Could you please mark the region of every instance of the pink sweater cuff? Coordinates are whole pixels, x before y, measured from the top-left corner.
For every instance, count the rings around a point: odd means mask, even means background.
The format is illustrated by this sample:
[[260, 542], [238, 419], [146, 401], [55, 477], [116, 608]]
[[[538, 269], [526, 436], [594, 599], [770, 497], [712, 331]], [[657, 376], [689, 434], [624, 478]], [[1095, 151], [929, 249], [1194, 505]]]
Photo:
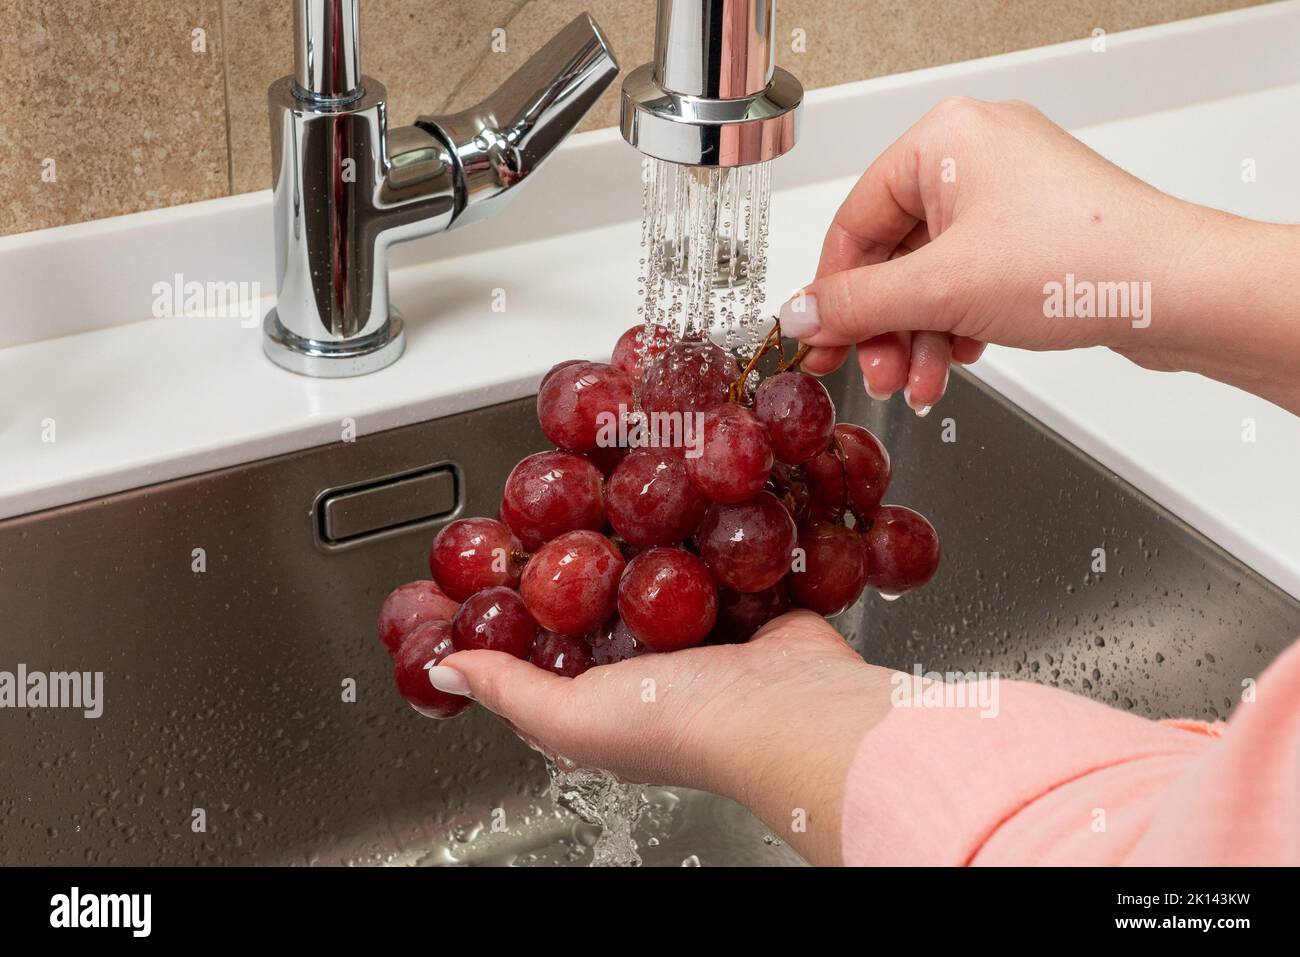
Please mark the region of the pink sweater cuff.
[[897, 707], [863, 739], [847, 777], [843, 818], [843, 856], [846, 864], [961, 865], [970, 864], [1275, 863], [1300, 861], [1300, 707], [1300, 647], [1291, 647], [1259, 682], [1259, 701], [1239, 706], [1223, 740], [1217, 739], [1222, 726], [1193, 722], [1154, 722], [1043, 685], [1001, 681], [996, 716], [982, 717], [978, 707]]

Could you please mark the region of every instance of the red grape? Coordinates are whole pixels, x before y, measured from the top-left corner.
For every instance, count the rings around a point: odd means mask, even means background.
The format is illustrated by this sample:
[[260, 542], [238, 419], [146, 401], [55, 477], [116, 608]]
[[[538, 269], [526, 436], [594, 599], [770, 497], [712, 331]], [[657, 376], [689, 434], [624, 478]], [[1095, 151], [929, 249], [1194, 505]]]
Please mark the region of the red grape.
[[789, 464], [801, 464], [826, 450], [831, 440], [835, 423], [835, 408], [826, 387], [813, 376], [800, 372], [783, 372], [764, 379], [760, 384], [755, 395], [754, 415], [765, 426], [775, 458]]
[[709, 503], [688, 479], [685, 452], [678, 448], [645, 448], [632, 451], [610, 476], [606, 491], [606, 508], [610, 524], [625, 542], [638, 546], [674, 544], [690, 537], [698, 526]]
[[544, 545], [530, 560], [522, 576], [521, 591], [524, 602], [535, 620], [544, 628], [569, 636], [582, 636], [592, 632], [614, 612], [618, 583], [626, 564], [617, 547], [605, 536], [593, 531], [573, 531], [561, 535]]
[[476, 592], [497, 585], [516, 587], [520, 578], [522, 546], [503, 523], [489, 518], [471, 518], [453, 521], [438, 532], [430, 548], [429, 564], [432, 575], [449, 597], [462, 602]]
[[538, 388], [539, 395], [550, 379], [556, 372], [573, 365], [580, 364], [588, 360], [573, 359], [560, 362], [553, 366], [545, 373], [540, 382]]
[[891, 474], [890, 458], [885, 448], [871, 432], [857, 425], [842, 423], [835, 426], [832, 446], [808, 462], [805, 469], [813, 514], [820, 518], [838, 519], [846, 510], [851, 510], [858, 519], [866, 518], [878, 507], [889, 485]]
[[633, 636], [652, 651], [667, 652], [698, 644], [707, 637], [715, 622], [717, 611], [717, 592], [708, 569], [700, 559], [680, 548], [655, 547], [641, 553], [629, 564], [618, 589], [618, 608], [621, 619]]
[[598, 448], [618, 445], [618, 423], [634, 408], [633, 382], [627, 375], [610, 365], [596, 362], [582, 362], [553, 370], [540, 390], [537, 399], [538, 419], [544, 433], [557, 447], [576, 452], [589, 452]]
[[391, 655], [398, 650], [407, 635], [420, 625], [430, 621], [449, 621], [457, 612], [458, 604], [444, 593], [435, 582], [421, 580], [405, 584], [392, 591], [385, 599], [381, 607], [377, 622], [378, 636]]
[[531, 650], [537, 631], [537, 626], [519, 594], [513, 590], [502, 586], [495, 586], [476, 593], [464, 602], [452, 622], [451, 633], [456, 650], [460, 651], [482, 649], [506, 652], [519, 658], [526, 658]]
[[500, 513], [503, 521], [529, 551], [534, 551], [559, 534], [578, 529], [598, 530], [604, 527], [605, 517], [601, 473], [591, 462], [580, 456], [560, 450], [529, 455], [515, 466], [506, 482]]
[[739, 369], [733, 355], [709, 341], [698, 342], [679, 342], [666, 349], [656, 362], [648, 367], [639, 382], [637, 393], [642, 408], [646, 413], [702, 412], [726, 400], [731, 385], [739, 376]]
[[593, 639], [591, 643], [593, 665], [597, 666], [616, 663], [647, 653], [648, 649], [637, 640], [618, 616], [614, 616]]
[[470, 698], [441, 691], [432, 685], [428, 676], [428, 668], [438, 664], [455, 650], [451, 638], [451, 625], [445, 621], [428, 621], [412, 629], [395, 656], [394, 678], [399, 694], [418, 711], [429, 717], [444, 719], [453, 717], [471, 704]]
[[791, 605], [785, 586], [779, 583], [775, 586], [757, 592], [743, 593], [724, 588], [719, 590], [719, 605], [717, 621], [709, 639], [709, 644], [745, 643], [766, 623], [789, 610]]
[[766, 430], [750, 411], [734, 403], [725, 402], [705, 412], [703, 423], [703, 441], [700, 456], [686, 455], [686, 471], [695, 487], [712, 501], [727, 503], [741, 502], [751, 497], [763, 488], [771, 472], [773, 461], [773, 454]]
[[616, 344], [612, 355], [611, 364], [635, 381], [640, 378], [646, 367], [668, 348], [676, 342], [676, 336], [673, 330], [659, 324], [650, 324], [647, 337], [647, 325], [643, 323], [630, 328], [621, 335]]
[[588, 670], [593, 664], [591, 647], [584, 640], [544, 630], [538, 634], [528, 659], [532, 664], [562, 676], [572, 678]]
[[888, 505], [880, 507], [871, 517], [871, 526], [862, 534], [867, 556], [866, 582], [886, 596], [895, 597], [924, 584], [934, 575], [940, 560], [940, 544], [937, 533], [929, 521], [917, 512], [901, 506]]
[[864, 587], [866, 571], [866, 554], [861, 536], [854, 530], [838, 524], [817, 522], [801, 530], [797, 546], [803, 550], [802, 568], [796, 565], [787, 581], [791, 596], [795, 604], [827, 617], [838, 615], [858, 600]]
[[789, 571], [792, 551], [797, 541], [797, 527], [789, 512], [771, 492], [762, 491], [746, 502], [735, 504], [715, 504], [707, 511], [696, 537], [702, 557], [720, 583], [736, 591], [755, 592], [774, 586]]

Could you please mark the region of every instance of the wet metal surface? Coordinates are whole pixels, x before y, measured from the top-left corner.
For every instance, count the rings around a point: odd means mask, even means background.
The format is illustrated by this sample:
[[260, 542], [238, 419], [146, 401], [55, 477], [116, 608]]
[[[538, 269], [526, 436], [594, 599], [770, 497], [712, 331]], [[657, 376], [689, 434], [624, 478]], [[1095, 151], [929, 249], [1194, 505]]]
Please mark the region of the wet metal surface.
[[[588, 837], [572, 817], [552, 810], [542, 760], [478, 708], [451, 723], [422, 720], [399, 699], [372, 626], [380, 600], [396, 584], [427, 575], [426, 548], [436, 526], [384, 535], [355, 548], [320, 549], [313, 506], [322, 492], [450, 461], [461, 470], [463, 514], [495, 514], [504, 478], [517, 459], [544, 446], [529, 399], [0, 523], [0, 670], [103, 671], [103, 715], [91, 721], [74, 709], [0, 708], [0, 863], [581, 863]], [[887, 500], [914, 507], [931, 517], [943, 537], [944, 563], [928, 589], [889, 604], [871, 595], [839, 623], [871, 660], [907, 670], [983, 670], [1053, 684], [1148, 716], [1224, 717], [1249, 679], [1300, 633], [1300, 606], [964, 375], [927, 419], [917, 419], [897, 398], [885, 407], [868, 402], [853, 374], [828, 379], [842, 416], [876, 429], [894, 456], [895, 481]], [[793, 853], [736, 805], [696, 793], [654, 792], [643, 852], [649, 864], [798, 863]], [[494, 808], [504, 809], [508, 833], [484, 834]], [[1096, 548], [1105, 550], [1106, 572], [1092, 572]]]

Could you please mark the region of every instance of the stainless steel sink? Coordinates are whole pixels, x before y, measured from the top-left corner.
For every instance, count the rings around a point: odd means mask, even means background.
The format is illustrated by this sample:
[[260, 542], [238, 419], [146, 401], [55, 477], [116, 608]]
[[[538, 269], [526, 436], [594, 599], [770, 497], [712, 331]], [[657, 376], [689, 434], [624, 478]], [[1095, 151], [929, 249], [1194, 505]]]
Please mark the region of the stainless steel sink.
[[[398, 698], [372, 623], [382, 596], [399, 582], [425, 576], [429, 524], [400, 528], [344, 549], [320, 545], [319, 495], [444, 462], [457, 464], [460, 514], [494, 514], [506, 474], [516, 459], [545, 446], [529, 399], [0, 522], [0, 669], [104, 671], [104, 715], [92, 721], [71, 710], [0, 710], [0, 864], [371, 863], [583, 863], [593, 829], [552, 806], [543, 761], [480, 709], [448, 723], [421, 719]], [[918, 419], [900, 403], [871, 404], [848, 373], [828, 379], [842, 416], [875, 429], [892, 451], [897, 472], [889, 498], [929, 514], [943, 537], [945, 564], [926, 590], [890, 604], [872, 596], [841, 618], [840, 627], [870, 659], [908, 670], [984, 670], [1055, 685], [1149, 716], [1226, 717], [1246, 677], [1256, 676], [1300, 630], [1300, 606], [1160, 508], [961, 373], [930, 418]], [[799, 864], [796, 854], [735, 804], [700, 793], [654, 789], [639, 831], [646, 864]], [[1091, 574], [1094, 548], [1106, 549], [1107, 572]], [[193, 549], [205, 549], [207, 571], [193, 571]], [[494, 808], [504, 812], [505, 832], [493, 832]], [[344, 701], [347, 678], [356, 681], [356, 702]], [[195, 808], [204, 810], [206, 830], [195, 831]], [[942, 440], [950, 418], [957, 441]]]

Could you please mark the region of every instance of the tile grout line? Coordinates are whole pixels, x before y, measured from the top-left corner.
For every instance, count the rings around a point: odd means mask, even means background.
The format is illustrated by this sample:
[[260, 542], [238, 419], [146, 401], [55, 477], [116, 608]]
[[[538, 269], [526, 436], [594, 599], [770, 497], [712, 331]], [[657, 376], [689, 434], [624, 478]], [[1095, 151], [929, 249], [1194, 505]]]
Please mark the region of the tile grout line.
[[[486, 55], [491, 53], [491, 42], [490, 38], [486, 45], [485, 55], [463, 73], [449, 93], [443, 98], [441, 106], [438, 108], [440, 112], [449, 109], [455, 99], [475, 75], [486, 59]], [[531, 2], [531, 0], [517, 0], [515, 7], [508, 13], [501, 25], [501, 29], [508, 29], [510, 25]]]
[[219, 26], [222, 58], [224, 121], [226, 142], [227, 196], [234, 195], [233, 186], [233, 148], [231, 132], [230, 73], [228, 35], [226, 19], [226, 0], [218, 0]]

